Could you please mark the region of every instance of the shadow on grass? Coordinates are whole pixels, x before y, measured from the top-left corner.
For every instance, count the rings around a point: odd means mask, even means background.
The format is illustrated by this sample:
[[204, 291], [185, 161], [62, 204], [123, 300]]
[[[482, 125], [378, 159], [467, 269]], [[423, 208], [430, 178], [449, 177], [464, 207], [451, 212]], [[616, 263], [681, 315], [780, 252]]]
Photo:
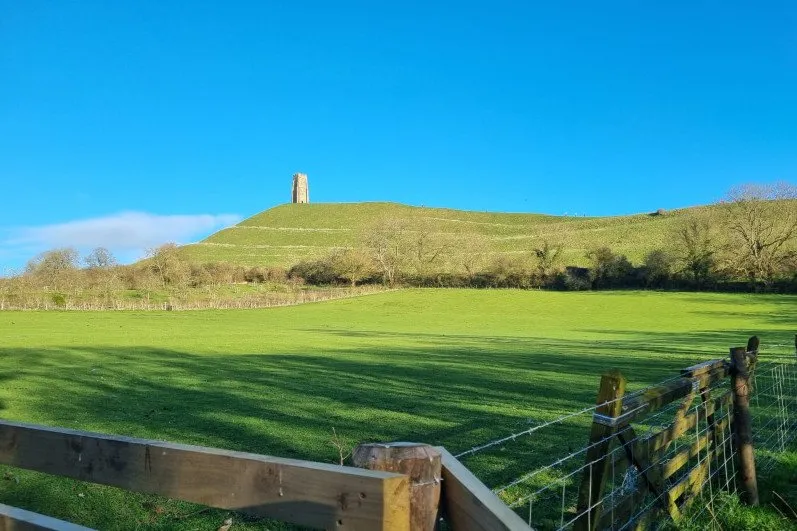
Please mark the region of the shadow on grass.
[[[338, 453], [331, 443], [333, 429], [350, 445], [370, 441], [410, 440], [445, 446], [454, 453], [594, 404], [600, 374], [615, 367], [627, 374], [632, 390], [675, 375], [680, 368], [722, 354], [710, 352], [700, 357], [691, 353], [701, 342], [743, 344], [746, 336], [722, 331], [694, 334], [631, 334], [604, 341], [571, 341], [517, 337], [493, 337], [316, 330], [317, 334], [342, 335], [366, 337], [377, 346], [335, 349], [327, 353], [285, 354], [200, 355], [153, 347], [109, 348], [78, 346], [45, 349], [0, 348], [0, 366], [19, 368], [3, 372], [6, 406], [3, 415], [15, 420], [335, 463]], [[561, 424], [561, 430], [498, 449], [503, 450], [466, 462], [489, 486], [500, 486], [559, 454], [583, 446], [588, 437], [589, 417]], [[89, 521], [91, 525], [112, 529], [113, 514], [139, 514], [133, 509], [110, 510], [98, 501], [111, 520]], [[64, 487], [49, 488], [45, 485], [69, 485], [62, 482], [36, 484], [46, 499], [58, 499]], [[26, 507], [42, 511], [40, 496], [31, 494]], [[397, 339], [413, 339], [418, 346], [396, 349]], [[10, 493], [15, 487], [7, 482], [2, 499], [21, 501]], [[157, 528], [158, 521], [140, 524]], [[59, 516], [75, 519], [74, 513]]]

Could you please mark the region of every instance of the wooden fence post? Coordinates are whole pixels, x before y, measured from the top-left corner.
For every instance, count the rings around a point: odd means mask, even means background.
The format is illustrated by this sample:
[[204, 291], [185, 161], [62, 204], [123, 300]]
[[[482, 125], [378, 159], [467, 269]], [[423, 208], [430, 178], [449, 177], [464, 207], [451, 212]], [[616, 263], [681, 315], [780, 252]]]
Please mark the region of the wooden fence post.
[[442, 464], [440, 451], [429, 445], [417, 443], [397, 442], [393, 443], [375, 443], [358, 445], [353, 452], [353, 461], [355, 466], [372, 470], [403, 473], [410, 477], [410, 531], [432, 531], [436, 528], [439, 517], [439, 507], [441, 491]]
[[737, 471], [737, 480], [742, 490], [742, 500], [746, 503], [755, 507], [759, 502], [752, 435], [752, 423], [749, 405], [750, 384], [747, 357], [747, 349], [743, 347], [730, 348], [731, 366], [731, 380], [733, 396], [734, 412], [732, 423], [735, 447], [738, 455], [739, 467]]
[[613, 436], [617, 433], [617, 427], [612, 421], [621, 415], [622, 409], [622, 398], [625, 394], [626, 380], [619, 371], [614, 370], [602, 375], [597, 401], [597, 407], [591, 430], [586, 460], [587, 465], [584, 471], [580, 487], [577, 508], [578, 517], [574, 524], [575, 531], [590, 531], [597, 528], [601, 515], [602, 508], [600, 502], [609, 473], [610, 461], [609, 451]]

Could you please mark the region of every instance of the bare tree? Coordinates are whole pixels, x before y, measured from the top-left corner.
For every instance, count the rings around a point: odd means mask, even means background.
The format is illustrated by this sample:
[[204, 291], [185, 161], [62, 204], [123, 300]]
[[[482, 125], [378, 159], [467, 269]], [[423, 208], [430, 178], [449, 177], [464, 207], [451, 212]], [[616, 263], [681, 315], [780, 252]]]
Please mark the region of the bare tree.
[[93, 250], [87, 255], [84, 257], [83, 261], [87, 268], [92, 269], [107, 269], [118, 265], [118, 262], [111, 252], [107, 248], [99, 247]]
[[78, 266], [79, 254], [74, 248], [60, 248], [47, 251], [37, 256], [28, 262], [25, 268], [25, 273], [36, 278], [41, 280], [45, 288], [57, 290], [66, 289], [73, 286]]
[[186, 283], [190, 275], [190, 264], [181, 256], [179, 248], [175, 243], [168, 243], [156, 248], [147, 251], [149, 262], [153, 270], [157, 275], [161, 282], [161, 286], [165, 288], [168, 285], [178, 288], [183, 287]]
[[12, 279], [6, 277], [0, 276], [0, 311], [4, 310], [10, 307], [10, 299], [12, 291]]
[[349, 281], [352, 287], [355, 287], [358, 282], [368, 278], [373, 274], [374, 268], [374, 264], [370, 257], [366, 253], [359, 249], [346, 249], [335, 252], [330, 256], [330, 260], [336, 273], [341, 279]]
[[122, 289], [122, 284], [119, 272], [118, 263], [112, 253], [107, 249], [103, 247], [97, 247], [84, 257], [83, 261], [86, 267], [85, 275], [92, 287], [100, 292], [108, 306], [112, 305], [115, 294]]
[[456, 254], [455, 259], [472, 281], [477, 273], [485, 268], [488, 262], [489, 253], [491, 248], [488, 240], [484, 235], [477, 233], [460, 233], [454, 240], [454, 245]]
[[385, 217], [378, 220], [366, 229], [362, 235], [362, 242], [383, 275], [384, 282], [391, 286], [395, 285], [407, 260], [407, 253], [408, 247], [407, 243], [408, 225], [404, 220], [389, 217]]
[[406, 232], [408, 258], [416, 274], [422, 278], [428, 277], [434, 273], [442, 271], [444, 263], [449, 259], [451, 251], [454, 246], [455, 239], [452, 235], [435, 231], [435, 227], [431, 221], [421, 220], [411, 230]]
[[33, 281], [30, 275], [12, 273], [10, 277], [5, 280], [4, 278], [7, 292], [7, 308], [12, 309], [16, 308], [20, 309], [32, 307], [31, 301], [37, 297], [35, 287], [31, 285]]
[[734, 188], [729, 192], [724, 212], [724, 222], [731, 238], [732, 250], [736, 255], [735, 265], [740, 273], [744, 274], [751, 284], [771, 283], [777, 275], [785, 269], [794, 251], [792, 244], [797, 240], [797, 187], [787, 183], [780, 182], [772, 184], [747, 184]]

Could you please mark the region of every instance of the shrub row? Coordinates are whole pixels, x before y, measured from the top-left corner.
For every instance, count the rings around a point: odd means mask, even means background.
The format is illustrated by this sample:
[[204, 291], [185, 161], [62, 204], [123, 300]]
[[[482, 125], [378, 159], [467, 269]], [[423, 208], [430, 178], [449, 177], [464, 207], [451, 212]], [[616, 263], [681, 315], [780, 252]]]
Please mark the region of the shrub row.
[[[697, 275], [693, 269], [683, 267], [673, 255], [663, 250], [655, 250], [647, 254], [641, 265], [635, 265], [625, 256], [605, 247], [588, 252], [589, 267], [562, 266], [545, 269], [531, 256], [518, 256], [498, 255], [484, 269], [468, 274], [462, 272], [440, 271], [421, 274], [415, 271], [402, 271], [396, 277], [398, 285], [416, 287], [430, 287], [548, 289], [570, 291], [617, 289], [650, 289], [736, 291], [750, 291], [750, 283], [739, 280], [715, 264], [701, 269]], [[328, 258], [299, 262], [288, 271], [288, 278], [314, 285], [351, 284], [350, 275], [339, 267], [340, 261], [334, 253]], [[797, 274], [785, 275], [766, 287], [767, 292], [797, 293]], [[362, 274], [358, 282], [365, 284], [387, 283], [387, 279], [374, 264], [364, 264], [368, 274]]]

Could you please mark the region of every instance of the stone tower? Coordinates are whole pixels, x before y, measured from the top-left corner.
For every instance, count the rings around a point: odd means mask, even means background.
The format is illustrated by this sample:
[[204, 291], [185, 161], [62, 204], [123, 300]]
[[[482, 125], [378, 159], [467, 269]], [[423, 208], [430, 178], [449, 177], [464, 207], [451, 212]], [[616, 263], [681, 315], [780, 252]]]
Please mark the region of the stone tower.
[[292, 203], [309, 203], [309, 191], [307, 174], [297, 173], [293, 175], [292, 196]]

